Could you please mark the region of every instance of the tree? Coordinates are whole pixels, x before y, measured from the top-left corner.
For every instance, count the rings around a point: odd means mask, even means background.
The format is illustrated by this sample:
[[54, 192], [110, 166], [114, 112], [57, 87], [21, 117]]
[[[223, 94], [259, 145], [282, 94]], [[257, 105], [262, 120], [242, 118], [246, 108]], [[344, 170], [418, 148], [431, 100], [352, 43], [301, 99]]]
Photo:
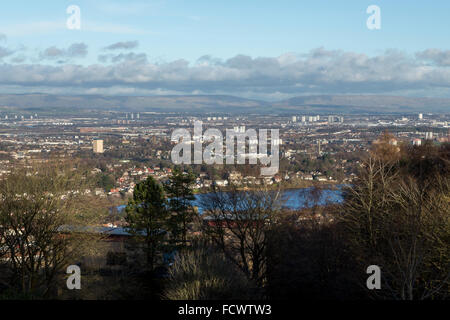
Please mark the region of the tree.
[[88, 185], [85, 173], [79, 168], [75, 168], [56, 163], [51, 163], [43, 166], [37, 166], [33, 169], [21, 168], [13, 172], [0, 182], [0, 255], [9, 259], [0, 261], [11, 273], [10, 289], [26, 297], [49, 297], [54, 287], [57, 276], [68, 265], [81, 256], [86, 244], [84, 236], [69, 231], [90, 223], [94, 220], [89, 214], [96, 210], [93, 202], [89, 201], [90, 197], [84, 193]]
[[187, 238], [188, 224], [192, 222], [196, 214], [192, 206], [192, 202], [195, 198], [193, 192], [193, 188], [195, 181], [195, 177], [191, 172], [185, 173], [178, 168], [175, 168], [169, 182], [165, 187], [165, 189], [169, 198], [169, 210], [171, 211], [171, 215], [169, 223], [175, 241], [180, 237], [183, 244], [186, 244]]
[[144, 244], [144, 250], [146, 257], [147, 266], [151, 272], [153, 271], [156, 258], [157, 250], [160, 249], [165, 236], [165, 232], [164, 227], [166, 226], [168, 214], [165, 197], [164, 190], [160, 183], [151, 177], [149, 177], [144, 181], [139, 183], [135, 187], [132, 199], [130, 199], [126, 208], [126, 220], [128, 224], [127, 229], [136, 236], [142, 239]]
[[[325, 221], [313, 215], [314, 208], [306, 208], [300, 211], [283, 210], [280, 214], [280, 219], [267, 234], [267, 283], [266, 290], [269, 299], [310, 300], [352, 300], [364, 298], [364, 291], [352, 281], [359, 272], [359, 267], [354, 262], [354, 256], [347, 250], [346, 245], [338, 224], [333, 221]], [[336, 205], [332, 205], [322, 208], [329, 213], [334, 212]]]
[[100, 173], [99, 176], [98, 181], [98, 185], [105, 190], [108, 191], [114, 188], [114, 184], [115, 182], [112, 176], [108, 174], [104, 173]]
[[346, 192], [341, 221], [346, 229], [346, 235], [353, 252], [363, 268], [373, 264], [381, 266], [384, 289], [377, 294], [389, 298], [406, 300], [448, 297], [450, 280], [450, 207], [449, 203], [450, 183], [448, 171], [450, 155], [446, 146], [441, 147], [442, 151], [430, 150], [430, 146], [393, 152], [389, 158], [385, 152], [380, 155], [379, 150], [387, 150], [388, 146], [379, 146], [366, 160], [357, 180]]
[[280, 192], [264, 190], [240, 191], [235, 188], [228, 192], [223, 192], [216, 188], [203, 199], [202, 204], [205, 218], [204, 229], [205, 233], [214, 244], [223, 251], [226, 257], [242, 270], [249, 280], [255, 281], [259, 286], [263, 286], [266, 276], [266, 254], [267, 240], [266, 233], [276, 221], [278, 212], [280, 208]]

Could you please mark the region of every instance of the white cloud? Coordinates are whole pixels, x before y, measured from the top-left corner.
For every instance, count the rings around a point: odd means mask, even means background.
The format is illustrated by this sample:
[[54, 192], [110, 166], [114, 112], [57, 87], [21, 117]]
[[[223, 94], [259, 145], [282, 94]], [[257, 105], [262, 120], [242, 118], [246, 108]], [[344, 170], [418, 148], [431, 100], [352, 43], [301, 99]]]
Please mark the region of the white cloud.
[[428, 49], [423, 51], [416, 53], [416, 57], [423, 60], [432, 62], [433, 63], [440, 66], [450, 66], [450, 50], [445, 51], [437, 49]]

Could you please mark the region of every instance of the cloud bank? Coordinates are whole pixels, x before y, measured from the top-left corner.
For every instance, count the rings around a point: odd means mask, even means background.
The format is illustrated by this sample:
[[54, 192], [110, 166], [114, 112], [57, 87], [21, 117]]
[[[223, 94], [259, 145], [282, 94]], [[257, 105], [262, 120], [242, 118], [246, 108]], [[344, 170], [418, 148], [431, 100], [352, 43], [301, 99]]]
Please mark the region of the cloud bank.
[[[239, 55], [224, 60], [209, 56], [200, 57], [194, 64], [182, 59], [160, 63], [151, 62], [146, 53], [133, 52], [116, 54], [106, 54], [98, 56], [98, 63], [85, 65], [66, 63], [59, 65], [45, 64], [45, 60], [50, 60], [79, 58], [87, 55], [87, 46], [82, 43], [72, 45], [66, 49], [51, 47], [40, 53], [40, 62], [33, 64], [13, 63], [21, 60], [14, 56], [11, 50], [0, 47], [0, 59], [12, 58], [6, 63], [0, 64], [0, 88], [3, 92], [12, 87], [17, 91], [28, 92], [91, 93], [121, 94], [125, 91], [129, 94], [225, 94], [264, 99], [276, 99], [308, 94], [397, 94], [450, 97], [450, 52], [437, 49], [430, 49], [412, 54], [391, 50], [376, 56], [370, 56], [361, 53], [318, 48], [302, 54], [289, 53], [276, 57], [254, 57]], [[107, 47], [108, 50], [132, 49], [138, 47], [138, 42], [117, 42]]]

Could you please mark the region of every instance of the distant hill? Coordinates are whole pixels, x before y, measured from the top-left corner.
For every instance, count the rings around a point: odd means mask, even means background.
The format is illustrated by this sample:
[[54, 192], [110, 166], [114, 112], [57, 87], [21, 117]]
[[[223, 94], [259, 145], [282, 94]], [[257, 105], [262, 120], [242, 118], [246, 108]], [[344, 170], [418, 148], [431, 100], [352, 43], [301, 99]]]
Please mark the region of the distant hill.
[[40, 94], [4, 95], [0, 95], [0, 110], [11, 107], [23, 110], [33, 110], [82, 109], [89, 110], [94, 109], [99, 110], [132, 111], [161, 111], [159, 112], [196, 111], [204, 112], [211, 111], [242, 111], [243, 108], [257, 110], [270, 106], [267, 102], [247, 99], [231, 96], [217, 95], [161, 96], [112, 96], [90, 95], [76, 95], [72, 96]]
[[428, 112], [445, 113], [450, 112], [450, 99], [426, 98], [415, 98], [395, 96], [371, 95], [322, 95], [320, 96], [312, 96], [296, 97], [272, 104], [274, 109], [291, 110], [301, 110], [305, 112], [332, 113], [397, 113], [420, 112]]
[[388, 113], [415, 113], [419, 112], [450, 113], [450, 99], [426, 98], [414, 98], [394, 96], [359, 95], [336, 95], [302, 96], [276, 102], [271, 102], [247, 99], [233, 96], [221, 95], [138, 96], [66, 95], [31, 94], [22, 94], [16, 95], [8, 94], [0, 95], [0, 111], [13, 110], [19, 110], [33, 112], [74, 112], [78, 110], [106, 110], [130, 112], [142, 112], [146, 111], [163, 112], [200, 112], [257, 113], [267, 114], [276, 113], [303, 113], [307, 114], [314, 113], [322, 114], [327, 113], [354, 113], [365, 114]]

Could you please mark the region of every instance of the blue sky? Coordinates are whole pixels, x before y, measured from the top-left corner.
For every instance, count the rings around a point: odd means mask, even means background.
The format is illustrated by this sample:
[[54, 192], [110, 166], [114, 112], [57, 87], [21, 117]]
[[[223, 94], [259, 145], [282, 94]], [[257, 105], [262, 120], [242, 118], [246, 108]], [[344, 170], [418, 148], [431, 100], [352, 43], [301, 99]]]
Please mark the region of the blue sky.
[[[232, 83], [236, 71], [241, 72], [244, 66], [234, 67], [226, 62], [238, 56], [250, 56], [253, 69], [263, 64], [263, 69], [268, 69], [263, 58], [276, 59], [289, 55], [308, 60], [308, 64], [302, 64], [300, 73], [317, 63], [322, 63], [320, 71], [329, 68], [330, 62], [323, 57], [333, 56], [334, 63], [342, 63], [359, 55], [365, 55], [364, 63], [390, 61], [386, 68], [393, 65], [393, 55], [397, 55], [396, 67], [406, 72], [404, 79], [408, 84], [398, 83], [403, 79], [396, 79], [391, 92], [406, 95], [449, 96], [447, 55], [449, 51], [450, 1], [438, 0], [433, 1], [379, 0], [314, 1], [284, 0], [275, 1], [253, 0], [206, 1], [202, 0], [110, 1], [100, 0], [54, 1], [16, 1], [1, 4], [0, 18], [0, 62], [12, 67], [17, 65], [35, 67], [51, 66], [61, 68], [68, 65], [88, 66], [136, 62], [138, 58], [150, 69], [165, 66], [160, 72], [170, 72], [171, 76], [156, 79], [148, 74], [141, 77], [147, 80], [136, 83], [128, 79], [108, 84], [100, 79], [96, 83], [70, 84], [69, 78], [59, 85], [53, 80], [31, 83], [21, 80], [8, 82], [0, 80], [0, 92], [13, 91], [42, 90], [87, 92], [97, 88], [99, 92], [114, 93], [114, 88], [123, 88], [119, 92], [140, 94], [175, 93], [226, 93], [252, 97], [262, 96], [270, 84], [265, 82], [262, 87], [253, 82], [245, 92], [234, 92]], [[371, 83], [353, 85], [356, 79], [339, 87], [339, 79], [321, 89], [310, 69], [307, 79], [301, 77], [289, 84], [289, 88], [277, 87], [268, 99], [313, 93], [388, 93], [377, 78]], [[188, 71], [190, 80], [199, 72], [191, 66], [207, 55], [211, 74], [198, 79], [198, 89], [179, 82], [173, 68], [180, 68], [180, 77]], [[67, 15], [66, 8], [70, 5], [78, 5], [81, 9], [81, 30], [67, 30], [66, 25]], [[366, 7], [375, 4], [381, 8], [381, 30], [368, 30]], [[423, 67], [428, 65], [434, 61], [433, 75], [440, 74], [430, 82], [423, 83], [430, 74], [411, 84], [411, 74], [424, 73]], [[118, 42], [136, 42], [138, 46], [125, 50], [108, 51], [103, 48]], [[82, 44], [87, 48], [82, 54], [69, 55], [69, 47], [74, 44]], [[61, 54], [58, 59], [45, 59], [46, 51]], [[313, 50], [322, 50], [320, 62], [311, 57]], [[277, 75], [291, 80], [295, 75], [282, 73]], [[427, 61], [418, 61], [416, 56], [422, 52]], [[210, 80], [216, 83], [211, 87], [202, 83]], [[231, 89], [220, 91], [220, 84]], [[415, 69], [403, 67], [411, 62]], [[210, 75], [220, 73], [220, 77], [212, 79]], [[266, 76], [268, 71], [254, 70]], [[445, 85], [435, 84], [440, 78]], [[392, 87], [392, 83], [386, 83], [385, 88]], [[51, 47], [60, 51], [47, 51]], [[254, 80], [255, 74], [246, 80]], [[45, 71], [56, 73], [52, 68]], [[169, 85], [168, 80], [177, 82]], [[5, 53], [2, 58], [2, 47]]]
[[[0, 13], [0, 32], [5, 33], [12, 44], [34, 47], [62, 46], [83, 41], [95, 50], [113, 42], [132, 39], [140, 41], [141, 48], [154, 58], [163, 57], [170, 59], [184, 58], [192, 61], [206, 54], [222, 58], [228, 58], [238, 54], [257, 56], [275, 56], [290, 52], [302, 52], [319, 47], [356, 51], [372, 54], [391, 48], [412, 52], [430, 48], [448, 48], [450, 25], [450, 2], [441, 0], [431, 2], [422, 0], [370, 1], [353, 0], [339, 1], [316, 1], [282, 0], [278, 1], [248, 0], [206, 1], [201, 0], [183, 1], [60, 1], [32, 1], [17, 0], [2, 5]], [[71, 4], [79, 5], [82, 15], [82, 31], [65, 30], [66, 9]], [[379, 5], [382, 13], [382, 30], [369, 31], [365, 24], [368, 15], [365, 11], [370, 4]]]

